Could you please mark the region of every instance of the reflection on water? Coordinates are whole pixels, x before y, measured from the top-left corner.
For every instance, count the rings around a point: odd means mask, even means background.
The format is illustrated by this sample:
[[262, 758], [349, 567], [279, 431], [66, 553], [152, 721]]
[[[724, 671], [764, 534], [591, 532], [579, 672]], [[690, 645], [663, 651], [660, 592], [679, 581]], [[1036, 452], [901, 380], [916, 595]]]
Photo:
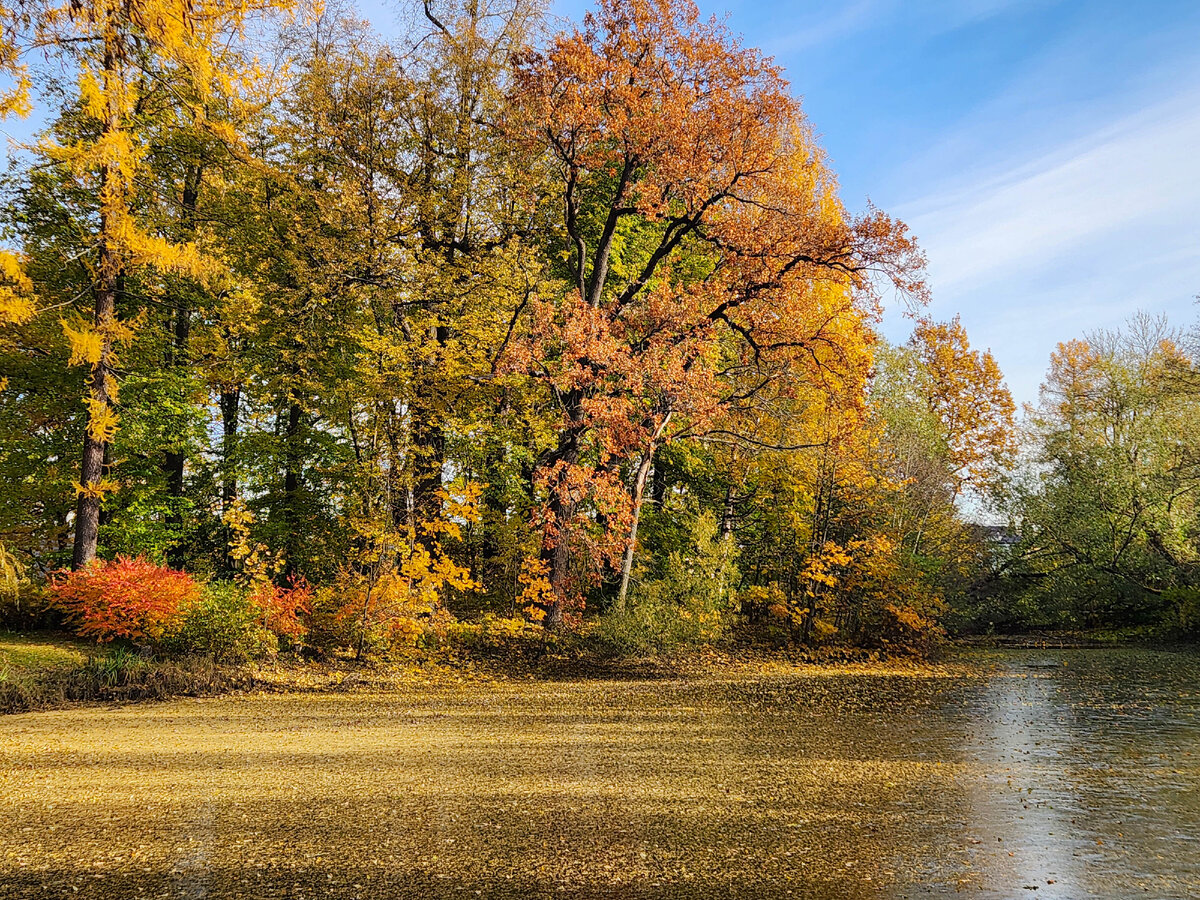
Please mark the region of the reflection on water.
[[972, 703], [978, 717], [968, 745], [980, 771], [970, 802], [973, 820], [980, 829], [994, 829], [1003, 853], [991, 852], [985, 865], [994, 888], [1036, 886], [1040, 897], [1200, 897], [1200, 669], [1194, 656], [1120, 651], [1006, 653], [1003, 662], [1007, 676], [989, 679]]
[[973, 654], [982, 675], [774, 675], [709, 681], [514, 683], [430, 687], [380, 696], [262, 697], [33, 714], [0, 719], [0, 897], [246, 897], [899, 898], [928, 896], [1039, 897], [1200, 897], [1200, 657], [1114, 650]]

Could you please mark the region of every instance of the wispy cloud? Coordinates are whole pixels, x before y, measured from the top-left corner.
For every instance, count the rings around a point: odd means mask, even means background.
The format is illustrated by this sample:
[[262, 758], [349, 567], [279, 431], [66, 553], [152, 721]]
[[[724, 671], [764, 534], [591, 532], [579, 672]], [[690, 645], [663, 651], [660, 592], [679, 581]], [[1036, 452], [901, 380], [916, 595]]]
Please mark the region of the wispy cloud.
[[796, 18], [798, 28], [770, 36], [763, 42], [764, 50], [773, 55], [782, 55], [817, 48], [837, 48], [839, 43], [862, 33], [877, 29], [893, 29], [901, 21], [926, 38], [985, 20], [1020, 7], [1040, 3], [1046, 0], [936, 0], [915, 4], [910, 0], [857, 0], [849, 3], [807, 4]]
[[[1023, 162], [1019, 143], [1006, 149], [1011, 165], [952, 175], [957, 184], [897, 210], [913, 229], [929, 255], [935, 317], [944, 318], [959, 312], [976, 342], [993, 348], [1018, 400], [1034, 400], [1051, 350], [1059, 340], [1080, 336], [1094, 328], [1118, 326], [1138, 309], [1168, 312], [1176, 324], [1187, 325], [1195, 315], [1192, 299], [1200, 287], [1200, 87], [1191, 89], [1106, 125]], [[895, 322], [889, 332], [900, 338], [901, 323]]]
[[831, 10], [820, 6], [808, 8], [805, 15], [801, 16], [799, 26], [788, 32], [769, 37], [763, 43], [763, 49], [768, 53], [775, 56], [799, 52], [815, 47], [823, 47], [849, 37], [880, 23], [889, 4], [876, 0], [857, 0]]
[[1123, 120], [1028, 163], [982, 175], [971, 184], [944, 195], [930, 197], [900, 210], [929, 251], [934, 289], [958, 292], [1019, 270], [1051, 269], [1069, 258], [1079, 258], [1090, 244], [1109, 243], [1112, 236], [1129, 231], [1128, 253], [1161, 252], [1183, 242], [1192, 247], [1200, 245], [1200, 93], [1194, 91]]

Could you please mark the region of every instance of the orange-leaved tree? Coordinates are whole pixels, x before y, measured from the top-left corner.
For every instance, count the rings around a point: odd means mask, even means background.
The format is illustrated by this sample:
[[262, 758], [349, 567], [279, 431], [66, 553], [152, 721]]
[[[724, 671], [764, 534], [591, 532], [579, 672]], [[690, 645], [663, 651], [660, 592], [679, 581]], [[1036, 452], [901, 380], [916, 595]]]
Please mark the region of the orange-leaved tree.
[[873, 278], [879, 272], [904, 291], [920, 296], [923, 260], [902, 225], [873, 210], [858, 220], [847, 216], [802, 112], [777, 68], [755, 51], [742, 48], [720, 23], [701, 20], [691, 0], [603, 0], [580, 28], [556, 37], [544, 52], [528, 52], [517, 62], [514, 125], [531, 150], [543, 154], [554, 175], [554, 206], [561, 211], [561, 290], [532, 305], [532, 336], [510, 354], [510, 365], [543, 382], [562, 414], [557, 434], [537, 463], [543, 566], [547, 572], [546, 626], [560, 625], [565, 605], [627, 546], [644, 479], [640, 464], [633, 480], [622, 470], [636, 459], [648, 460], [661, 441], [708, 430], [730, 392], [723, 390], [727, 370], [761, 366], [781, 357], [819, 370], [838, 365], [843, 337], [860, 330], [843, 326], [875, 312]]
[[956, 315], [948, 324], [922, 320], [918, 322], [911, 341], [926, 375], [927, 403], [930, 411], [941, 425], [951, 463], [956, 490], [968, 487], [985, 491], [1011, 463], [1016, 453], [1015, 428], [1015, 404], [991, 351], [972, 350], [964, 327]]

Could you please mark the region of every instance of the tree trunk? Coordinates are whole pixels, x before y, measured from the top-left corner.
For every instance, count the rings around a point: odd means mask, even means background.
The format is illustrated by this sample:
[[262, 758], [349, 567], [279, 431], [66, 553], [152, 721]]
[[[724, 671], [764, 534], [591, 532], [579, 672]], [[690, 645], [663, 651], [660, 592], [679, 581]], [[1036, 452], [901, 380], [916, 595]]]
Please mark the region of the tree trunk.
[[655, 449], [653, 443], [643, 455], [638, 468], [634, 489], [632, 519], [629, 537], [622, 561], [620, 586], [616, 602], [616, 610], [622, 614], [625, 610], [640, 520], [640, 515], [647, 478], [649, 474]]
[[[541, 559], [548, 567], [548, 575], [552, 596], [543, 625], [547, 630], [555, 630], [563, 625], [563, 610], [569, 579], [569, 564], [570, 560], [569, 533], [570, 525], [577, 511], [578, 501], [561, 491], [558, 485], [551, 485], [547, 511], [552, 524], [554, 542], [552, 546], [543, 545]], [[537, 468], [551, 468], [561, 463], [573, 467], [579, 460], [579, 435], [584, 416], [581, 393], [576, 390], [568, 393], [562, 400], [571, 425], [561, 433], [558, 446], [543, 459]]]
[[[568, 497], [564, 499], [556, 489], [551, 492], [548, 510], [556, 532], [553, 546], [543, 548], [542, 559], [549, 567], [548, 579], [551, 587], [552, 596], [542, 625], [548, 630], [556, 630], [562, 626], [564, 607], [568, 586], [570, 557], [569, 526], [576, 513], [577, 503]], [[578, 457], [578, 447], [568, 447], [561, 459], [573, 465]]]
[[222, 422], [222, 481], [221, 494], [223, 511], [228, 511], [236, 498], [238, 487], [236, 469], [233, 458], [236, 451], [240, 397], [240, 388], [234, 386], [221, 391], [219, 398], [219, 404]]
[[[438, 371], [436, 363], [427, 374], [421, 401], [414, 410], [413, 437], [413, 465], [414, 469], [413, 492], [413, 509], [415, 524], [433, 521], [440, 517], [442, 505], [440, 493], [442, 486], [442, 474], [445, 462], [445, 433], [442, 423], [443, 415], [436, 400]], [[439, 348], [435, 359], [442, 357], [440, 349], [449, 338], [449, 330], [442, 325], [431, 329], [431, 336]]]
[[289, 406], [285, 438], [284, 509], [288, 532], [285, 541], [287, 547], [286, 572], [289, 575], [295, 574], [295, 559], [299, 532], [301, 527], [300, 500], [302, 453], [299, 445], [302, 416], [302, 407], [293, 399]]
[[[183, 520], [181, 505], [184, 494], [184, 485], [187, 457], [186, 448], [181, 444], [165, 452], [164, 465], [167, 493], [170, 502], [167, 524], [182, 532]], [[191, 309], [186, 291], [181, 291], [175, 298], [175, 312], [170, 346], [166, 361], [168, 370], [187, 366], [191, 318]], [[186, 241], [194, 237], [196, 210], [202, 174], [200, 166], [188, 166], [184, 179], [180, 228], [181, 238]], [[167, 550], [168, 565], [180, 569], [183, 563], [182, 544], [177, 541]]]
[[652, 469], [650, 480], [650, 489], [651, 501], [661, 509], [665, 500], [667, 485], [667, 479], [665, 471], [661, 465], [655, 465]]
[[734, 513], [734, 484], [732, 479], [728, 482], [726, 494], [722, 509], [722, 514], [719, 527], [720, 540], [725, 540], [732, 536], [733, 531]]
[[[727, 546], [732, 541], [734, 514], [734, 483], [732, 479], [728, 482], [719, 529], [719, 539], [723, 546]], [[727, 582], [728, 578], [727, 566], [723, 566], [721, 572], [718, 588], [718, 605], [722, 607], [725, 601], [726, 592], [729, 586]]]
[[646, 487], [658, 441], [673, 415], [669, 410], [655, 428], [639, 464], [634, 485], [632, 519], [629, 540], [622, 559], [621, 580], [616, 607], [619, 612], [624, 612], [640, 520], [640, 514], [644, 499]]
[[388, 469], [386, 479], [386, 495], [393, 528], [398, 532], [405, 526], [413, 526], [413, 516], [410, 502], [412, 493], [405, 476], [405, 441], [406, 435], [400, 416], [393, 414], [390, 421], [387, 434], [388, 450]]
[[[100, 487], [104, 472], [105, 444], [93, 435], [92, 425], [95, 420], [95, 412], [88, 415], [88, 429], [85, 435], [81, 464], [80, 489], [77, 505], [72, 565], [73, 569], [81, 569], [96, 558], [99, 524], [102, 499]], [[104, 336], [100, 360], [92, 374], [91, 399], [99, 410], [108, 411], [112, 406], [110, 393], [113, 380], [111, 365], [112, 349], [110, 337]], [[102, 276], [96, 291], [95, 321], [99, 325], [111, 323], [114, 313], [114, 290], [111, 279]]]
[[[112, 338], [121, 261], [110, 235], [113, 224], [104, 204], [100, 204], [99, 261], [94, 291], [94, 326], [101, 334], [101, 352], [90, 376], [89, 407], [81, 463], [72, 560], [72, 568], [77, 570], [93, 562], [97, 553], [106, 444], [99, 422], [111, 414], [116, 386], [113, 368], [113, 347]], [[107, 162], [103, 172], [103, 192], [114, 197], [121, 198], [120, 174], [117, 162]], [[119, 55], [114, 37], [105, 36], [104, 71], [116, 80]], [[113, 135], [119, 128], [118, 113], [110, 98], [102, 136]]]

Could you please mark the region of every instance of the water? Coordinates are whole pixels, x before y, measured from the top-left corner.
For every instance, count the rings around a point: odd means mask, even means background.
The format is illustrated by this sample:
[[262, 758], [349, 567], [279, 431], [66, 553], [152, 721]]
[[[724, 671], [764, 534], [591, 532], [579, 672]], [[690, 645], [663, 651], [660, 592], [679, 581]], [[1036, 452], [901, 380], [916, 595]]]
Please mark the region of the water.
[[1200, 656], [1130, 651], [1021, 651], [971, 655], [963, 666], [910, 674], [760, 674], [702, 680], [542, 682], [419, 686], [383, 696], [269, 696], [37, 713], [0, 719], [0, 897], [257, 897], [888, 898], [939, 896], [1069, 898], [1200, 897]]

